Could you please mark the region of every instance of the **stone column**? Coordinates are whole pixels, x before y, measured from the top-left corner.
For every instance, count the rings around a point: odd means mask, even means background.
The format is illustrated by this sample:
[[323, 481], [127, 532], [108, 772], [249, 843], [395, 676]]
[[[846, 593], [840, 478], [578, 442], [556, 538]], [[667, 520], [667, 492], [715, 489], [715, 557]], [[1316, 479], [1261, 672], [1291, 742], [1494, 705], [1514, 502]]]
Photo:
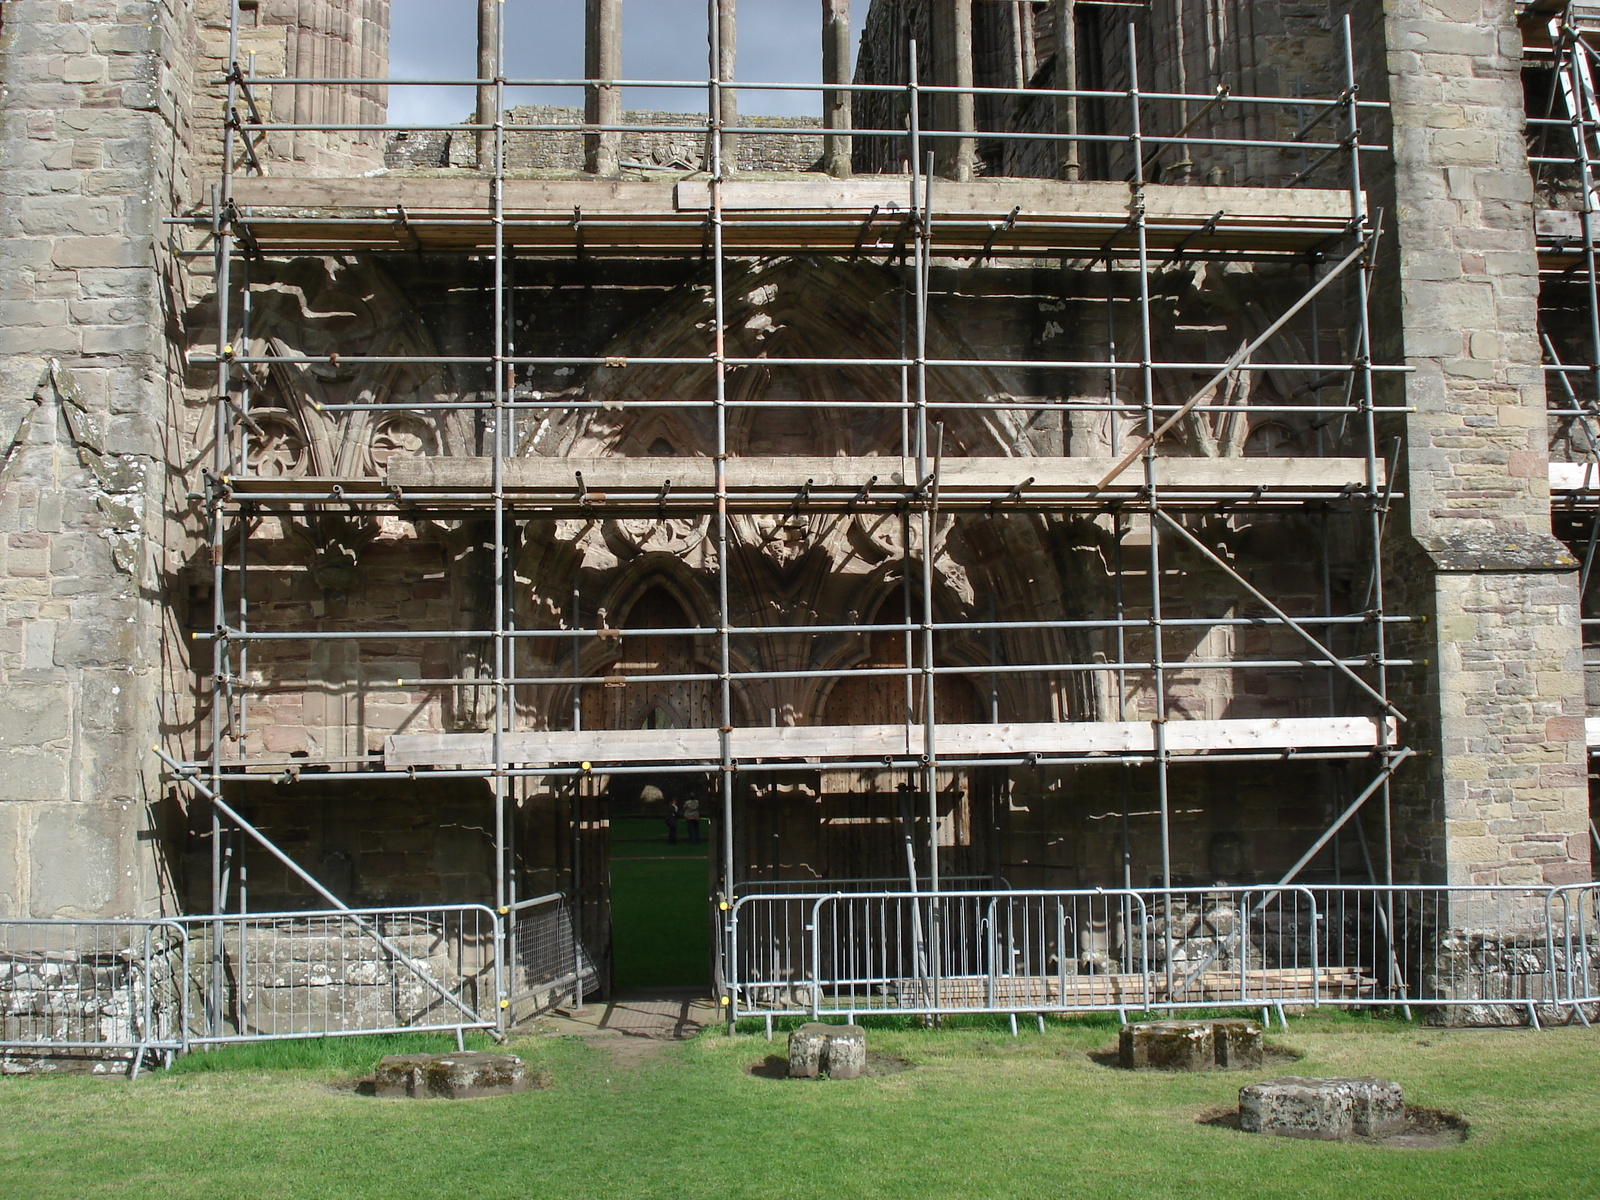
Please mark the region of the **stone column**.
[[[586, 0], [586, 78], [591, 79], [617, 79], [621, 74], [622, 0]], [[620, 134], [615, 131], [585, 135], [585, 170], [601, 176], [613, 177], [619, 174]], [[622, 114], [620, 89], [609, 85], [599, 85], [586, 88], [586, 123], [618, 126]]]
[[[501, 6], [499, 0], [478, 0], [477, 43], [477, 75], [480, 80], [489, 80], [497, 77], [499, 70], [497, 47], [499, 10]], [[475, 119], [475, 123], [482, 125], [493, 124], [498, 118], [495, 86], [485, 84], [478, 86]], [[476, 165], [480, 171], [493, 171], [495, 164], [495, 136], [492, 130], [479, 131], [476, 140], [477, 148]]]
[[[934, 81], [936, 85], [971, 89], [974, 80], [971, 0], [935, 0], [933, 34], [935, 62]], [[937, 173], [961, 181], [972, 179], [976, 161], [976, 140], [969, 135], [956, 138], [941, 137], [934, 148]], [[938, 94], [933, 109], [936, 115], [933, 128], [969, 134], [975, 129], [975, 107], [973, 94]]]
[[[1078, 86], [1077, 57], [1076, 0], [1054, 0], [1054, 24], [1057, 49], [1053, 84], [1056, 89], [1066, 91], [1076, 90]], [[1076, 180], [1081, 176], [1081, 149], [1077, 142], [1057, 142], [1056, 147], [1057, 174], [1059, 179]], [[1078, 131], [1078, 101], [1058, 96], [1055, 105], [1055, 133], [1062, 135], [1076, 135]]]
[[[730, 82], [735, 77], [737, 36], [736, 21], [736, 0], [717, 0], [716, 7], [717, 32], [716, 79]], [[723, 175], [730, 175], [737, 170], [738, 136], [724, 133], [719, 141]], [[721, 125], [725, 128], [736, 125], [738, 121], [737, 93], [730, 89], [722, 89], [718, 114]]]
[[[825, 84], [849, 84], [851, 80], [850, 0], [822, 0], [822, 79]], [[847, 178], [852, 174], [852, 139], [849, 135], [827, 134], [824, 138], [824, 168], [832, 177]], [[830, 130], [849, 129], [852, 122], [852, 99], [849, 91], [833, 91], [825, 94], [823, 99], [824, 127]]]
[[[328, 0], [261, 0], [254, 10], [242, 10], [238, 47], [242, 67], [253, 54], [258, 74], [329, 78], [383, 78], [388, 72], [388, 3], [384, 0], [348, 0], [340, 5]], [[293, 162], [295, 173], [342, 176], [357, 175], [384, 166], [386, 137], [382, 132], [344, 131], [273, 133], [256, 146], [257, 157], [268, 163]], [[387, 89], [380, 86], [338, 84], [256, 89], [256, 105], [273, 120], [298, 123], [382, 125], [387, 115]], [[193, 74], [202, 81], [226, 73], [230, 0], [191, 0], [201, 38]], [[192, 105], [193, 145], [198, 162], [220, 153], [222, 110], [218, 89], [203, 83], [181, 101]], [[208, 163], [203, 173], [215, 178], [219, 169]], [[176, 0], [166, 0], [166, 7], [177, 7]]]
[[[1374, 203], [1385, 206], [1398, 243], [1398, 270], [1381, 300], [1396, 311], [1409, 375], [1403, 488], [1416, 566], [1390, 576], [1410, 591], [1409, 607], [1432, 614], [1412, 650], [1428, 662], [1429, 679], [1401, 704], [1416, 715], [1408, 738], [1434, 756], [1403, 793], [1434, 825], [1419, 868], [1448, 883], [1548, 884], [1589, 878], [1584, 685], [1574, 560], [1551, 534], [1544, 379], [1537, 336], [1538, 275], [1520, 74], [1521, 42], [1511, 0], [1434, 4], [1418, 0], [1391, 0], [1364, 16], [1383, 32], [1393, 113], [1394, 180], [1373, 177]], [[1379, 336], [1388, 325], [1380, 308]]]

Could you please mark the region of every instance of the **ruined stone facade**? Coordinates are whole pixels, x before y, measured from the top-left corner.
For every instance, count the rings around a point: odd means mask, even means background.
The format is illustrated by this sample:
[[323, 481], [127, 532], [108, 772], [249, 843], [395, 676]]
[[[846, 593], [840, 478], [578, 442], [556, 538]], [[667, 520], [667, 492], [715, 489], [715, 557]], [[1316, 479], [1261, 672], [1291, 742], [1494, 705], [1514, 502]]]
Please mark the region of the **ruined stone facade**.
[[[285, 636], [228, 659], [227, 714], [213, 710], [215, 614], [238, 612], [240, 570], [214, 595], [212, 553], [236, 561], [238, 538], [213, 545], [203, 501], [218, 429], [216, 280], [206, 229], [165, 219], [206, 213], [223, 172], [224, 74], [252, 54], [256, 73], [382, 78], [389, 34], [384, 0], [242, 4], [236, 48], [219, 0], [8, 0], [0, 30], [0, 339], [0, 914], [47, 916], [203, 911], [210, 902], [211, 813], [150, 754], [270, 769], [276, 783], [226, 784], [229, 800], [342, 899], [375, 905], [489, 900], [495, 871], [488, 779], [363, 778], [395, 735], [487, 731], [495, 672], [514, 676], [513, 731], [712, 729], [722, 720], [715, 627], [768, 628], [730, 638], [736, 727], [894, 725], [908, 718], [904, 669], [922, 650], [899, 626], [934, 620], [1002, 626], [939, 637], [935, 705], [943, 722], [1011, 724], [1265, 720], [1382, 714], [1312, 662], [1292, 628], [1224, 622], [1267, 612], [1230, 570], [1291, 614], [1365, 613], [1381, 580], [1390, 614], [1388, 685], [1416, 756], [1394, 775], [1392, 848], [1399, 880], [1520, 885], [1591, 878], [1578, 560], [1552, 535], [1548, 459], [1571, 457], [1569, 428], [1546, 417], [1534, 194], [1523, 133], [1522, 38], [1510, 3], [1155, 3], [1135, 18], [1140, 88], [1155, 92], [1338, 95], [1341, 17], [1352, 8], [1360, 96], [1394, 106], [1362, 110], [1364, 191], [1384, 232], [1372, 277], [1373, 344], [1354, 338], [1352, 284], [1280, 333], [1157, 446], [1167, 458], [1381, 457], [1395, 495], [1381, 518], [1384, 571], [1373, 576], [1368, 515], [1351, 505], [1192, 514], [1157, 548], [1167, 617], [1158, 687], [1146, 527], [1119, 512], [944, 512], [924, 526], [910, 515], [789, 509], [733, 516], [724, 547], [709, 515], [524, 514], [509, 529], [500, 597], [485, 514], [270, 505], [247, 517], [250, 628]], [[235, 473], [267, 480], [381, 481], [411, 459], [483, 458], [498, 435], [512, 458], [894, 458], [904, 450], [900, 409], [845, 404], [902, 397], [908, 324], [901, 216], [847, 253], [732, 258], [721, 287], [730, 416], [725, 447], [703, 407], [718, 385], [706, 348], [718, 294], [704, 255], [513, 254], [505, 287], [508, 352], [520, 355], [505, 429], [483, 412], [495, 339], [485, 256], [407, 245], [400, 210], [396, 250], [235, 259], [228, 344], [247, 364], [250, 417]], [[941, 871], [1045, 888], [1163, 882], [1152, 767], [1022, 764], [941, 769], [936, 831], [908, 815], [913, 771], [861, 768], [739, 775], [733, 868], [741, 880], [876, 878], [904, 873], [904, 829], [938, 844]], [[928, 269], [927, 357], [963, 363], [928, 373], [941, 458], [1116, 460], [1139, 434], [1140, 371], [1052, 364], [1137, 363], [1138, 271], [1084, 255], [936, 258]], [[1370, 764], [1333, 759], [1172, 766], [1168, 878], [1178, 884], [1273, 882], [1371, 779]], [[1264, 333], [1315, 277], [1315, 266], [1174, 258], [1150, 271], [1154, 362], [1216, 364]], [[708, 792], [708, 776], [508, 780], [516, 874], [527, 895], [605, 877], [605, 815], [660, 792]], [[1231, 188], [1286, 185], [1313, 165], [1289, 141], [1294, 112], [1160, 101], [1140, 119], [1195, 138], [1146, 157], [1142, 177], [1228, 207]], [[269, 179], [475, 179], [466, 138], [297, 131], [250, 141]], [[511, 134], [508, 170], [604, 190], [663, 177], [703, 180], [704, 139], [628, 134], [620, 184], [583, 177], [580, 134]], [[1047, 88], [1057, 76], [1057, 4], [972, 5], [977, 86]], [[905, 82], [904, 29], [921, 33], [923, 79], [940, 80], [938, 4], [878, 0], [856, 63], [858, 84]], [[1293, 410], [1308, 394], [1303, 364], [1370, 360], [1411, 370], [1379, 375], [1377, 433]], [[383, 87], [254, 89], [263, 117], [301, 124], [380, 124]], [[1131, 170], [1126, 100], [1106, 95], [1082, 104], [1081, 182], [1122, 182]], [[1121, 15], [1087, 6], [1076, 18], [1079, 86], [1114, 93], [1133, 77]], [[1380, 879], [1387, 834], [1373, 805], [1309, 866], [1314, 878]], [[976, 137], [973, 173], [1027, 181], [1062, 177], [1061, 142]], [[737, 169], [815, 181], [821, 136], [745, 140]], [[1025, 135], [1059, 128], [1051, 99], [980, 96], [976, 127]], [[246, 851], [253, 907], [305, 907], [316, 898], [279, 863]], [[499, 667], [486, 639], [413, 637], [415, 630], [486, 630], [498, 602], [523, 636]], [[856, 180], [904, 169], [895, 138], [856, 137]], [[901, 96], [857, 94], [856, 128], [900, 129]], [[1170, 367], [1151, 372], [1157, 404], [1180, 404], [1209, 372]], [[1318, 629], [1341, 655], [1370, 654], [1364, 632]], [[572, 110], [512, 110], [510, 122], [576, 124]], [[365, 640], [304, 641], [294, 634], [364, 632]], [[929, 100], [924, 129], [952, 123]]]

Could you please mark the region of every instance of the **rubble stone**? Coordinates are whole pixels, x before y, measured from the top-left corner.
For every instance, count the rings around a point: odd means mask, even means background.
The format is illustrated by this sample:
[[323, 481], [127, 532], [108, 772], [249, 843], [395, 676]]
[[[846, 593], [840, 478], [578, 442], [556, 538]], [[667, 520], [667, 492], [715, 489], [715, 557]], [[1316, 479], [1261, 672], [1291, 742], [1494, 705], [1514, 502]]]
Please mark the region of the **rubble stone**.
[[1254, 1022], [1242, 1018], [1206, 1021], [1167, 1021], [1138, 1023], [1123, 1026], [1119, 1039], [1119, 1064], [1125, 1069], [1158, 1069], [1180, 1071], [1201, 1071], [1217, 1067], [1228, 1069], [1260, 1066], [1263, 1060], [1262, 1028]]
[[374, 1094], [382, 1098], [437, 1099], [464, 1099], [513, 1094], [527, 1089], [529, 1083], [524, 1063], [515, 1055], [466, 1051], [440, 1055], [396, 1055], [383, 1058], [374, 1071]]
[[1131, 1024], [1122, 1027], [1119, 1043], [1119, 1059], [1121, 1066], [1127, 1069], [1157, 1069], [1181, 1071], [1199, 1071], [1211, 1068], [1217, 1061], [1212, 1023], [1201, 1021], [1160, 1021]]
[[866, 1061], [866, 1036], [863, 1028], [853, 1025], [838, 1026], [811, 1022], [803, 1025], [790, 1035], [788, 1053], [790, 1078], [817, 1078], [824, 1074], [834, 1080], [856, 1079], [864, 1072]]
[[1243, 1131], [1328, 1140], [1356, 1137], [1384, 1137], [1404, 1131], [1406, 1120], [1402, 1089], [1398, 1083], [1371, 1077], [1343, 1078], [1283, 1077], [1243, 1087], [1239, 1095], [1239, 1125]]

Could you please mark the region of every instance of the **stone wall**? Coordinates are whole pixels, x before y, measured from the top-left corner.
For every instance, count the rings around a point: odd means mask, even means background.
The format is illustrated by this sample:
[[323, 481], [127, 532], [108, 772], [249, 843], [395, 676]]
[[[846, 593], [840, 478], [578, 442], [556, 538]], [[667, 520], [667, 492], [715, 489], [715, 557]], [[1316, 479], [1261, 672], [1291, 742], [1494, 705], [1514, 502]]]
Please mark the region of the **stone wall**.
[[29, 2], [10, 3], [0, 40], [0, 71], [7, 98], [0, 120], [0, 256], [0, 444], [5, 455], [0, 477], [0, 609], [0, 740], [7, 766], [0, 787], [0, 912], [42, 916], [149, 911], [160, 902], [154, 838], [159, 792], [148, 747], [158, 738], [165, 437], [160, 416], [168, 402], [167, 284], [175, 280], [160, 222], [188, 194], [192, 16], [181, 0]]
[[[1404, 383], [1403, 401], [1416, 409], [1404, 421], [1405, 526], [1393, 533], [1421, 550], [1396, 545], [1391, 558], [1417, 564], [1417, 574], [1394, 576], [1413, 609], [1431, 620], [1402, 643], [1427, 665], [1406, 706], [1418, 717], [1409, 736], [1437, 756], [1426, 771], [1403, 777], [1402, 801], [1436, 831], [1415, 867], [1452, 883], [1557, 883], [1589, 878], [1584, 690], [1573, 559], [1550, 533], [1544, 380], [1536, 337], [1538, 278], [1522, 112], [1521, 42], [1510, 0], [1447, 4], [1407, 3], [1356, 9], [1368, 94], [1391, 100], [1393, 124], [1378, 123], [1373, 136], [1393, 138], [1395, 166], [1368, 175], [1374, 204], [1387, 211], [1393, 235], [1377, 289], [1379, 355], [1401, 355], [1414, 372]], [[1378, 45], [1389, 47], [1385, 63], [1371, 56]]]
[[[257, 75], [378, 80], [388, 74], [389, 0], [261, 0], [253, 6], [239, 6], [238, 67], [247, 73], [253, 58]], [[231, 0], [185, 0], [198, 22], [194, 76], [195, 152], [209, 183], [220, 175], [227, 88], [221, 81], [229, 72]], [[268, 174], [355, 175], [383, 166], [384, 132], [294, 130], [275, 132], [254, 141], [255, 156]], [[387, 117], [387, 88], [353, 83], [345, 86], [254, 87], [251, 94], [264, 120], [297, 125], [383, 125]], [[250, 168], [241, 137], [236, 139], [235, 170]], [[235, 104], [242, 114], [249, 111], [242, 90]], [[210, 201], [203, 189], [191, 198], [198, 204]]]
[[[705, 163], [706, 143], [704, 114], [630, 110], [620, 117], [623, 125], [669, 127], [661, 132], [638, 131], [621, 134], [619, 154], [623, 167], [666, 172], [700, 171]], [[548, 130], [517, 130], [514, 126], [582, 126], [584, 117], [582, 109], [551, 106], [520, 106], [506, 111], [506, 168], [511, 171], [580, 172], [584, 166], [583, 134]], [[750, 134], [737, 136], [737, 170], [751, 172], [804, 172], [817, 170], [822, 151], [822, 136], [802, 132], [793, 134]], [[442, 167], [472, 168], [476, 163], [475, 136], [444, 131], [416, 131], [390, 134], [385, 154], [386, 165], [392, 169]], [[810, 118], [787, 118], [741, 115], [740, 126], [801, 131], [818, 129], [818, 122]]]

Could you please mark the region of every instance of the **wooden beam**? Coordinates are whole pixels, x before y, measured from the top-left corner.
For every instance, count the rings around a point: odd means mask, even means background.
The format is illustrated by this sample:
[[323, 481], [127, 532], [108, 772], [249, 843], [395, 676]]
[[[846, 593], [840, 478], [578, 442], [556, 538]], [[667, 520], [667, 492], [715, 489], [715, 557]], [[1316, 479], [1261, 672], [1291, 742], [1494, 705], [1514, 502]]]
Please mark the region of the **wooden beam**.
[[[528, 458], [504, 460], [501, 495], [521, 512], [676, 516], [709, 510], [718, 500], [711, 458]], [[729, 458], [727, 465], [727, 501], [731, 512], [775, 512], [799, 505], [808, 511], [885, 511], [927, 496], [929, 480], [917, 480], [915, 461], [897, 457], [831, 458]], [[1143, 474], [1098, 488], [1106, 460], [1091, 458], [945, 458], [939, 474], [939, 506], [950, 511], [986, 512], [1097, 509], [1111, 503], [1140, 505], [1146, 498]], [[1170, 508], [1204, 508], [1225, 501], [1259, 510], [1344, 500], [1365, 491], [1364, 459], [1161, 458], [1156, 471], [1161, 504]], [[392, 460], [384, 477], [224, 477], [234, 500], [262, 503], [354, 503], [434, 510], [473, 509], [493, 502], [491, 458], [446, 456]]]
[[1600, 464], [1592, 463], [1551, 462], [1548, 467], [1550, 489], [1554, 493], [1595, 493], [1600, 490]]
[[[384, 176], [358, 180], [257, 178], [236, 180], [235, 195], [256, 241], [268, 253], [317, 253], [354, 249], [480, 249], [494, 243], [490, 181], [474, 173]], [[589, 254], [702, 253], [710, 191], [706, 182], [657, 183], [590, 178], [581, 180], [504, 180], [505, 236], [509, 245], [560, 255], [576, 254], [579, 239]], [[956, 256], [1021, 257], [1131, 249], [1127, 228], [1134, 194], [1126, 184], [1092, 181], [976, 180], [943, 183], [933, 190], [940, 253]], [[815, 175], [778, 181], [739, 180], [724, 184], [725, 244], [733, 255], [775, 252], [855, 253], [861, 241], [864, 220], [878, 209], [866, 244], [876, 253], [894, 247], [906, 215], [908, 184], [904, 177], [841, 180]], [[1157, 251], [1299, 253], [1343, 236], [1350, 220], [1351, 200], [1347, 192], [1151, 185], [1145, 192], [1147, 239]], [[995, 237], [995, 222], [1007, 222], [1005, 235]], [[573, 219], [575, 210], [582, 214], [581, 236]]]
[[[715, 729], [514, 732], [501, 735], [505, 762], [527, 766], [606, 765], [719, 762], [722, 735]], [[1042, 724], [950, 724], [937, 727], [939, 756], [950, 759], [1092, 756], [1106, 754], [1152, 754], [1156, 747], [1156, 728], [1153, 722], [1084, 722]], [[1172, 753], [1371, 749], [1394, 741], [1394, 725], [1365, 718], [1288, 718], [1278, 719], [1165, 722], [1165, 746]], [[863, 761], [920, 759], [924, 745], [922, 725], [865, 725], [735, 729], [727, 735], [733, 758], [747, 765], [767, 760]], [[385, 764], [387, 769], [490, 765], [493, 740], [490, 734], [393, 734], [385, 740]]]
[[[1093, 213], [1128, 218], [1133, 200], [1132, 188], [1124, 183], [1096, 181], [1069, 182], [1038, 179], [992, 179], [942, 183], [934, 189], [935, 212], [948, 217], [963, 214], [1003, 215], [1020, 206], [1025, 214], [1043, 217]], [[1350, 193], [1327, 189], [1285, 191], [1272, 188], [1158, 185], [1146, 187], [1146, 216], [1153, 219], [1184, 215], [1209, 219], [1220, 210], [1239, 220], [1277, 216], [1304, 217], [1349, 222], [1352, 212]], [[726, 211], [870, 210], [875, 204], [885, 210], [906, 208], [908, 191], [904, 176], [843, 181], [785, 180], [740, 181], [724, 186], [722, 202]], [[709, 207], [709, 184], [685, 180], [674, 186], [675, 205], [683, 211], [703, 211]]]
[[[522, 457], [503, 462], [503, 485], [506, 491], [577, 495], [578, 475], [595, 504], [632, 492], [656, 496], [669, 480], [668, 497], [710, 493], [715, 487], [715, 465], [711, 458], [566, 458]], [[1158, 485], [1179, 492], [1227, 492], [1238, 496], [1343, 492], [1366, 487], [1366, 461], [1353, 458], [1173, 458], [1158, 460]], [[818, 504], [854, 500], [865, 487], [881, 495], [915, 490], [926, 481], [917, 479], [915, 459], [885, 456], [864, 458], [732, 457], [725, 464], [729, 492], [795, 494], [808, 485], [808, 499]], [[1017, 491], [1017, 500], [1067, 493], [1092, 498], [1107, 461], [1094, 458], [973, 457], [943, 459], [939, 481], [941, 504], [958, 502], [966, 493], [979, 493], [986, 504], [990, 494]], [[492, 465], [490, 458], [432, 457], [394, 460], [386, 481], [409, 492], [489, 487]], [[1145, 486], [1142, 476], [1117, 492], [1138, 492]]]

